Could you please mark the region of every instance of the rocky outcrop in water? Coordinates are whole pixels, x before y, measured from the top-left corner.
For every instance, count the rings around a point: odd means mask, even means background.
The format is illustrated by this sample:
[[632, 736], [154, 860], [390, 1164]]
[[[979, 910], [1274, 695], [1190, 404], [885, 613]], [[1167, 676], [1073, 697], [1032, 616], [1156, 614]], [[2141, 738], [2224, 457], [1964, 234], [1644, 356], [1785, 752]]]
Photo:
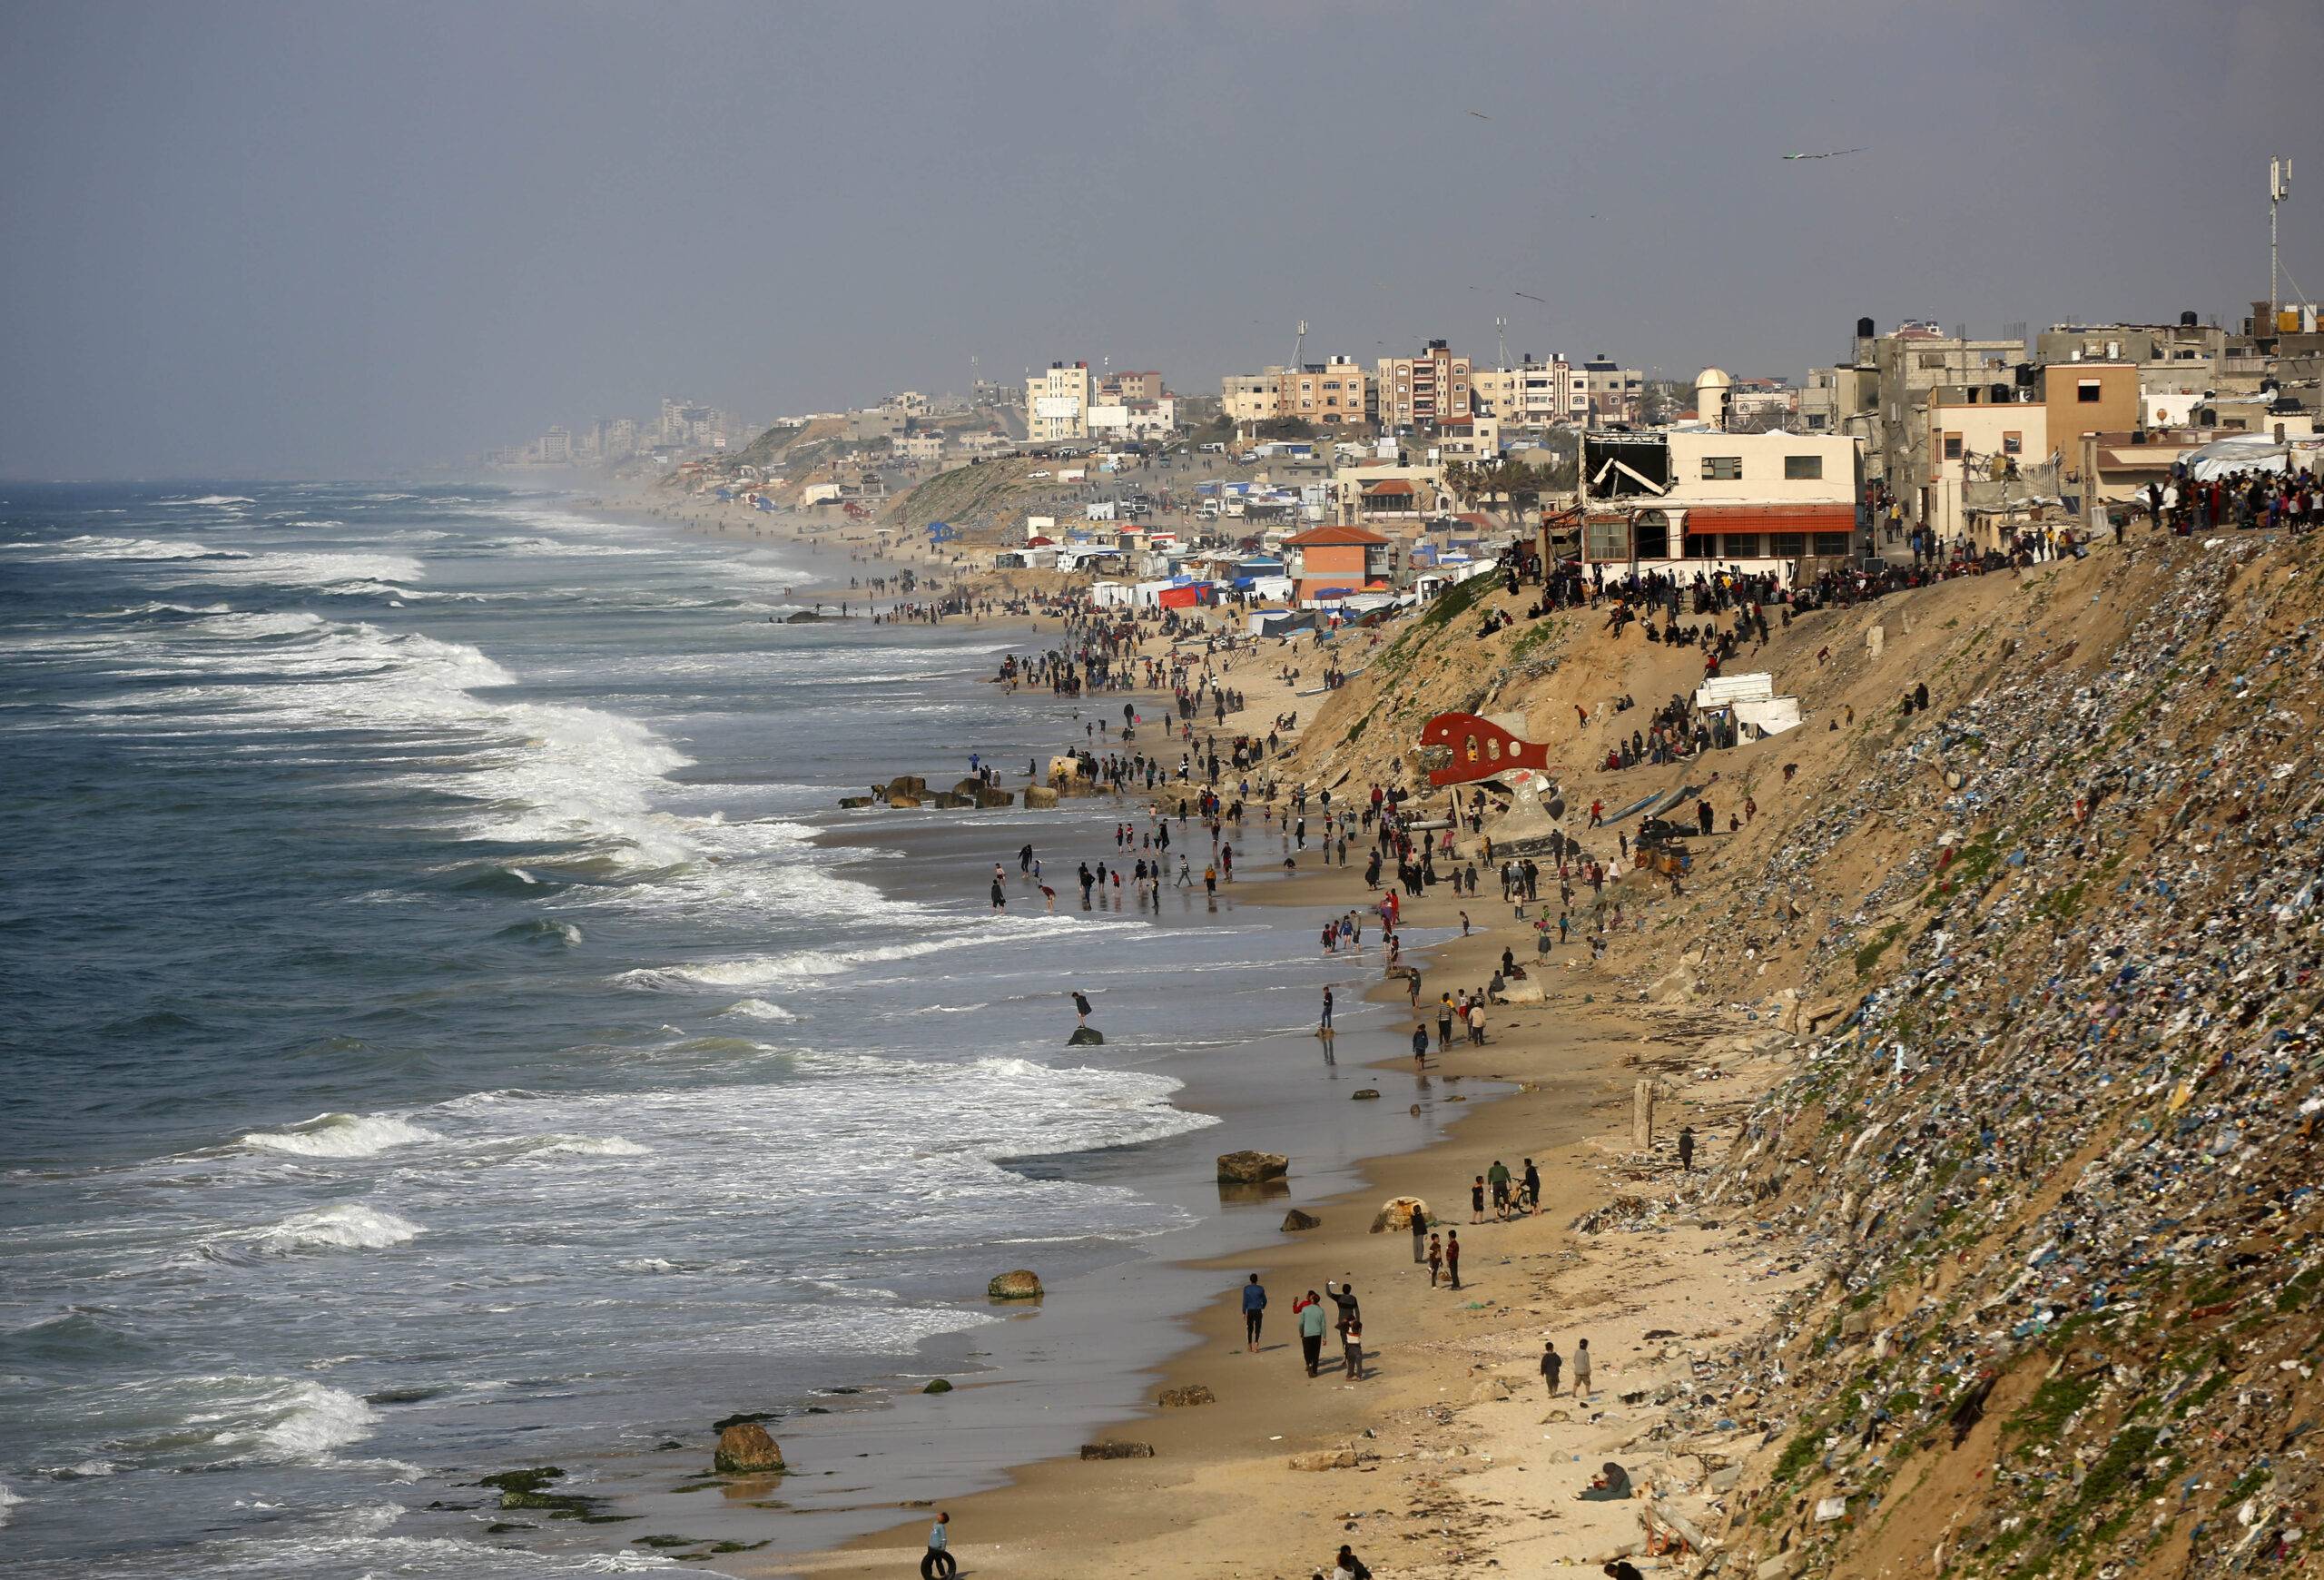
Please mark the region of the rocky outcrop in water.
[[1250, 1184], [1287, 1178], [1288, 1160], [1284, 1155], [1246, 1150], [1220, 1155], [1216, 1158], [1216, 1178], [1222, 1183]]
[[783, 1471], [787, 1467], [780, 1447], [763, 1426], [754, 1421], [731, 1425], [721, 1433], [714, 1457], [714, 1470], [720, 1475], [740, 1475]]
[[1017, 1269], [994, 1277], [988, 1285], [988, 1298], [998, 1300], [1026, 1300], [1041, 1299], [1045, 1291], [1038, 1275], [1029, 1269]]

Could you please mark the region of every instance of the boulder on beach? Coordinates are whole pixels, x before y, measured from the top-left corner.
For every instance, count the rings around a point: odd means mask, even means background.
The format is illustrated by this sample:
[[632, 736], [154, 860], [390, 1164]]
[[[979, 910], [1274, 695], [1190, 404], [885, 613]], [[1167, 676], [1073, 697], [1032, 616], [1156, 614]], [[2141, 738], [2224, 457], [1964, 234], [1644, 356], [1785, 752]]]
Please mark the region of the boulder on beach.
[[1374, 1217], [1370, 1231], [1375, 1233], [1411, 1229], [1415, 1214], [1421, 1219], [1423, 1228], [1429, 1219], [1429, 1210], [1422, 1199], [1406, 1196], [1400, 1196], [1389, 1200]]
[[1087, 1026], [1078, 1026], [1068, 1037], [1068, 1046], [1081, 1046], [1102, 1045], [1105, 1041], [1103, 1034], [1095, 1028]]
[[1358, 1458], [1354, 1448], [1344, 1447], [1305, 1452], [1291, 1456], [1288, 1462], [1290, 1468], [1295, 1471], [1321, 1471], [1343, 1468], [1355, 1468]]
[[1138, 1442], [1108, 1440], [1082, 1445], [1078, 1453], [1083, 1460], [1103, 1460], [1151, 1457], [1156, 1452], [1151, 1445]]
[[1012, 806], [1015, 801], [1014, 792], [990, 787], [981, 789], [976, 794], [975, 801], [978, 807], [989, 809]]
[[1024, 805], [1029, 809], [1051, 809], [1057, 806], [1059, 800], [1058, 792], [1053, 788], [1043, 785], [1029, 785], [1024, 792]]
[[786, 1466], [780, 1447], [761, 1424], [752, 1420], [727, 1427], [720, 1435], [714, 1458], [714, 1470], [720, 1475], [738, 1475], [785, 1470]]
[[940, 809], [958, 809], [975, 806], [977, 803], [973, 795], [966, 795], [955, 792], [939, 791], [931, 798], [933, 805]]
[[1288, 1211], [1281, 1226], [1282, 1232], [1296, 1232], [1309, 1230], [1321, 1227], [1321, 1219], [1302, 1210], [1294, 1208]]
[[921, 1391], [925, 1394], [940, 1394], [953, 1391], [953, 1385], [944, 1378], [940, 1378], [930, 1380]]
[[924, 796], [928, 791], [924, 776], [909, 775], [895, 777], [887, 784], [887, 792], [891, 799], [900, 794], [918, 798]]
[[871, 806], [875, 804], [875, 797], [870, 795], [843, 796], [839, 798], [838, 805], [843, 809], [854, 809]]
[[1157, 1397], [1157, 1404], [1163, 1407], [1172, 1408], [1197, 1407], [1216, 1403], [1216, 1396], [1206, 1385], [1193, 1384], [1163, 1390]]
[[1381, 1093], [1378, 1089], [1364, 1088], [1357, 1090], [1351, 1093], [1351, 1101], [1375, 1101], [1380, 1099]]
[[989, 1282], [988, 1292], [990, 1299], [1000, 1300], [1025, 1300], [1040, 1299], [1045, 1291], [1037, 1274], [1029, 1269], [1016, 1269], [995, 1277]]
[[891, 791], [887, 797], [887, 804], [890, 807], [899, 809], [916, 809], [921, 806], [922, 803], [920, 797], [912, 794]]
[[959, 779], [951, 788], [953, 794], [972, 798], [977, 797], [986, 787], [983, 780], [974, 775]]
[[1217, 1180], [1226, 1183], [1256, 1183], [1287, 1177], [1288, 1160], [1285, 1155], [1246, 1150], [1220, 1155], [1216, 1159]]

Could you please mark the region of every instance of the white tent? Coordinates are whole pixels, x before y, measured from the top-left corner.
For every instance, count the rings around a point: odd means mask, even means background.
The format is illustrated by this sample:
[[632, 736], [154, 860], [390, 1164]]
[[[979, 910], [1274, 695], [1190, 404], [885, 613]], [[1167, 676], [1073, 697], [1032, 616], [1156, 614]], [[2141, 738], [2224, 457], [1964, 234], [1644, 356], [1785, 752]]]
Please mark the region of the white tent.
[[2266, 434], [2237, 435], [2217, 439], [2189, 451], [2183, 458], [2191, 475], [2198, 480], [2210, 480], [2240, 471], [2279, 473], [2305, 469], [2312, 470], [2324, 469], [2324, 439], [2304, 439], [2280, 441]]

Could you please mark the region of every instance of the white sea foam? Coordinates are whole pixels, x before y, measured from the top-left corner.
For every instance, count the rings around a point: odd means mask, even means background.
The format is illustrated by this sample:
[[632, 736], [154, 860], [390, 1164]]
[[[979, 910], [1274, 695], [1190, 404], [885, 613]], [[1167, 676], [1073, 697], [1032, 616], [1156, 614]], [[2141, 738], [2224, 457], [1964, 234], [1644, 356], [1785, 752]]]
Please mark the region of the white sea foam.
[[409, 1242], [424, 1231], [420, 1226], [402, 1217], [356, 1203], [345, 1203], [295, 1214], [277, 1223], [216, 1237], [220, 1242], [242, 1245], [266, 1255], [289, 1255], [312, 1250], [386, 1249]]
[[212, 494], [200, 497], [165, 499], [158, 502], [164, 504], [185, 505], [221, 506], [248, 504], [255, 502], [250, 497]]
[[267, 1402], [275, 1417], [254, 1435], [254, 1443], [261, 1456], [278, 1459], [316, 1461], [329, 1458], [333, 1452], [365, 1438], [378, 1421], [377, 1412], [358, 1396], [315, 1382], [297, 1382]]
[[797, 1020], [796, 1015], [781, 1006], [759, 998], [753, 997], [740, 1000], [720, 1013], [737, 1015], [757, 1020], [773, 1022], [789, 1022]]
[[4, 1483], [0, 1483], [0, 1527], [4, 1527], [10, 1523], [12, 1510], [24, 1503], [25, 1499]]
[[191, 539], [82, 535], [52, 543], [13, 543], [6, 546], [51, 561], [80, 558], [183, 564], [188, 578], [231, 585], [305, 587], [329, 590], [340, 584], [369, 582], [400, 584], [424, 578], [424, 568], [417, 557], [372, 551], [251, 551], [215, 548]]
[[241, 1144], [266, 1150], [309, 1157], [346, 1159], [369, 1158], [390, 1148], [438, 1140], [437, 1133], [391, 1115], [357, 1115], [347, 1113], [325, 1113], [283, 1131], [245, 1133]]
[[53, 1480], [74, 1480], [96, 1479], [110, 1476], [117, 1473], [120, 1466], [112, 1459], [92, 1458], [71, 1465], [49, 1467], [40, 1473]]
[[652, 1149], [616, 1136], [599, 1138], [568, 1135], [556, 1135], [539, 1139], [540, 1142], [530, 1149], [534, 1155], [571, 1155], [620, 1157], [651, 1156]]

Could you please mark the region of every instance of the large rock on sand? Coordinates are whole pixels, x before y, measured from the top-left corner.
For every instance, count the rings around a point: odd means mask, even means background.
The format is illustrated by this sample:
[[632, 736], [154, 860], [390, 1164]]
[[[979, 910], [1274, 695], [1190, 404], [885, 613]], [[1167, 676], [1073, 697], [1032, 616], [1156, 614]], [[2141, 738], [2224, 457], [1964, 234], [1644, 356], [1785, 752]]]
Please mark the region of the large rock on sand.
[[1157, 1405], [1167, 1408], [1189, 1407], [1208, 1405], [1216, 1402], [1216, 1396], [1206, 1385], [1191, 1384], [1161, 1391], [1157, 1397]]
[[1052, 787], [1042, 785], [1029, 785], [1024, 793], [1024, 805], [1029, 809], [1048, 809], [1056, 807], [1059, 801], [1058, 792]]
[[1217, 1156], [1216, 1163], [1217, 1180], [1223, 1183], [1250, 1184], [1287, 1178], [1288, 1160], [1283, 1155], [1246, 1150]]
[[1292, 1455], [1288, 1461], [1289, 1468], [1297, 1471], [1321, 1471], [1356, 1467], [1359, 1459], [1354, 1448], [1345, 1447], [1335, 1449], [1318, 1450]]
[[1282, 1232], [1296, 1232], [1315, 1229], [1321, 1226], [1321, 1220], [1315, 1215], [1295, 1208], [1288, 1211], [1281, 1226]]
[[1423, 1200], [1407, 1196], [1401, 1196], [1389, 1200], [1377, 1213], [1371, 1227], [1371, 1232], [1377, 1233], [1410, 1229], [1414, 1214], [1419, 1214], [1424, 1226], [1430, 1213]]
[[763, 1426], [754, 1421], [728, 1426], [720, 1435], [714, 1455], [714, 1468], [718, 1475], [738, 1475], [783, 1471], [786, 1466], [780, 1447]]
[[899, 775], [890, 781], [886, 787], [887, 793], [891, 800], [900, 795], [911, 796], [916, 801], [927, 795], [927, 785], [923, 775]]
[[1108, 1440], [1082, 1445], [1079, 1450], [1080, 1458], [1087, 1460], [1154, 1457], [1155, 1450], [1151, 1445], [1138, 1442]]
[[1029, 1269], [1017, 1269], [999, 1275], [990, 1281], [988, 1289], [989, 1298], [998, 1300], [1026, 1300], [1040, 1299], [1045, 1291], [1037, 1274]]

